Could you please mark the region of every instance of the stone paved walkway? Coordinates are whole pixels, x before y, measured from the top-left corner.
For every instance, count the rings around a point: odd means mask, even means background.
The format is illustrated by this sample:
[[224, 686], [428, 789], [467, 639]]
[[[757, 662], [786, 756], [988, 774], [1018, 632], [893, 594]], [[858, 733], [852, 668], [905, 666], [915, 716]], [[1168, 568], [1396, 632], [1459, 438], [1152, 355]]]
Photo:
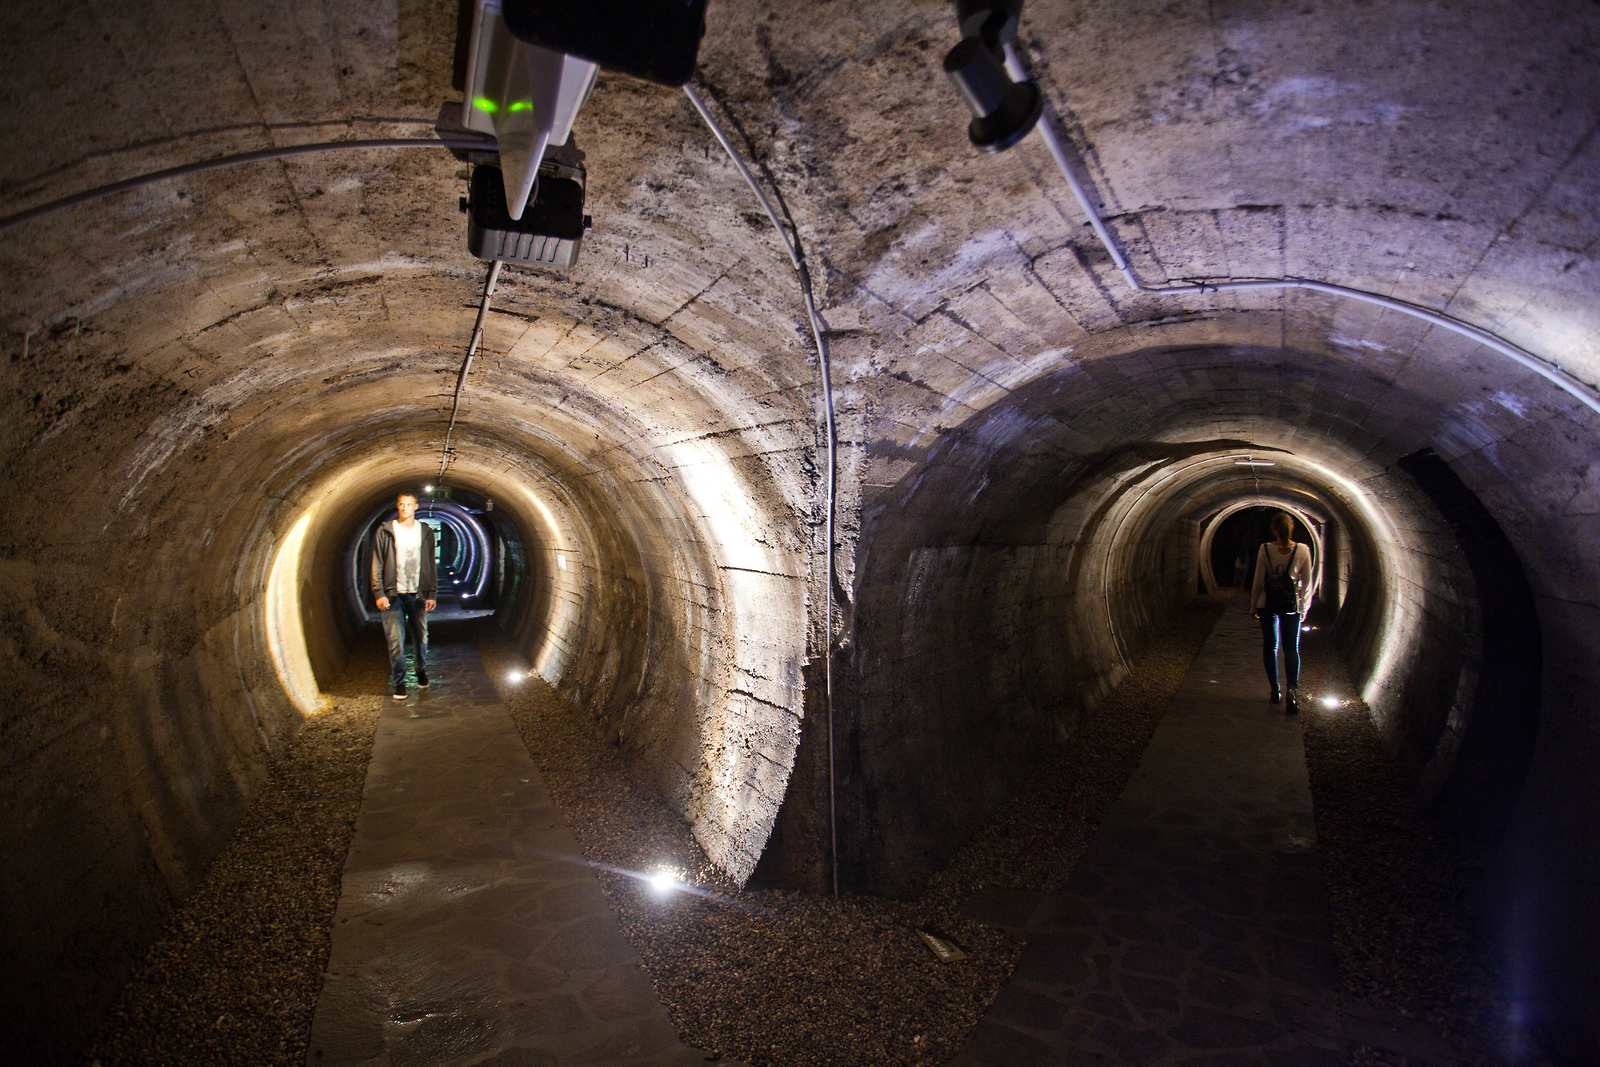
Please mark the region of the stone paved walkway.
[[1060, 895], [984, 890], [967, 905], [968, 914], [1009, 927], [1030, 939], [1022, 961], [953, 1065], [1178, 1064], [1213, 1067], [1327, 1067], [1340, 1063], [1350, 1035], [1337, 989], [1324, 880], [1316, 851], [1311, 797], [1298, 721], [1267, 702], [1258, 629], [1240, 598], [1228, 609], [1192, 665], [1135, 772]]
[[431, 687], [388, 704], [378, 726], [364, 796], [343, 878], [327, 978], [316, 1009], [308, 1061], [311, 1065], [541, 1067], [560, 1064], [701, 1065], [707, 1054], [682, 1044], [635, 952], [622, 936], [591, 869], [574, 860], [580, 853], [471, 644], [436, 632]]

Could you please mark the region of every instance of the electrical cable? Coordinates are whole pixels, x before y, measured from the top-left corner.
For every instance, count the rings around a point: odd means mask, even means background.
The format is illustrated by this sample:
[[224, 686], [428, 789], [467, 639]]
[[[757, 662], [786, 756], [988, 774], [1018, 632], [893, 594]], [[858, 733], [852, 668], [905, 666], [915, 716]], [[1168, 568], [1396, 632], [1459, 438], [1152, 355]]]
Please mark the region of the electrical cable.
[[121, 192], [173, 178], [260, 161], [333, 151], [419, 147], [458, 149], [482, 149], [493, 144], [484, 140], [448, 139], [384, 138], [311, 143], [260, 150], [194, 162], [120, 180], [64, 197], [0, 218], [0, 231], [33, 219]]
[[826, 598], [824, 671], [827, 712], [827, 731], [831, 867], [833, 896], [840, 896], [838, 853], [834, 729], [833, 625], [835, 574], [835, 524], [837, 468], [837, 440], [834, 399], [831, 387], [831, 365], [824, 333], [815, 305], [812, 284], [804, 259], [797, 228], [792, 239], [766, 195], [692, 85], [684, 84], [683, 91], [710, 131], [723, 148], [763, 207], [783, 243], [796, 272], [819, 360], [819, 374], [823, 396], [827, 455], [825, 535], [826, 544], [825, 575]]
[[456, 422], [465, 383], [483, 336], [487, 313], [503, 262], [496, 260], [491, 263], [485, 281], [483, 294], [466, 355], [458, 374], [451, 414], [442, 449], [439, 473], [435, 484], [442, 486], [451, 453], [450, 444]]
[[[1070, 166], [1069, 159], [1049, 120], [1055, 113], [1046, 101], [1046, 112], [1036, 127], [1084, 214], [1131, 291], [1159, 295], [1197, 294], [1232, 291], [1302, 289], [1355, 300], [1405, 314], [1473, 340], [1545, 378], [1600, 415], [1600, 393], [1554, 363], [1518, 347], [1481, 328], [1412, 303], [1353, 288], [1313, 280], [1296, 278], [1206, 282], [1152, 287], [1143, 283], [1127, 260]], [[1007, 71], [1015, 81], [1025, 81], [1029, 78], [1013, 43], [1004, 46]]]

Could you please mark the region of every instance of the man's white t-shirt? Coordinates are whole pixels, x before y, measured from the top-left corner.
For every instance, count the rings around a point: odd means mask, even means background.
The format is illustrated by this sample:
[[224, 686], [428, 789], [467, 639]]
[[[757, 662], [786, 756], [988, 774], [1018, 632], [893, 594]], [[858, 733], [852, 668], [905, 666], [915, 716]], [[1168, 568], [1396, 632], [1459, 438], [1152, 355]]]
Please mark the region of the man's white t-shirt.
[[392, 524], [396, 542], [397, 576], [397, 592], [416, 594], [419, 590], [422, 556], [422, 523], [414, 520], [409, 530], [396, 519]]

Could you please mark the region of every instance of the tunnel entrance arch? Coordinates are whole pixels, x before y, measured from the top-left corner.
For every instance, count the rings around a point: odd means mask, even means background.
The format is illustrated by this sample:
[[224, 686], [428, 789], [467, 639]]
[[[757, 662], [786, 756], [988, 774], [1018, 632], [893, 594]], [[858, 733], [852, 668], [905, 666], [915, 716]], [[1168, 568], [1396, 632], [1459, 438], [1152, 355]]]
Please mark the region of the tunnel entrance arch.
[[1263, 496], [1256, 499], [1235, 502], [1221, 509], [1204, 524], [1200, 533], [1197, 551], [1200, 573], [1201, 593], [1212, 596], [1223, 584], [1216, 576], [1213, 558], [1217, 535], [1227, 521], [1242, 512], [1256, 508], [1276, 509], [1289, 513], [1308, 536], [1312, 555], [1312, 571], [1314, 578], [1313, 597], [1320, 591], [1322, 569], [1325, 558], [1326, 522], [1313, 517], [1300, 506], [1274, 496]]
[[[435, 564], [438, 572], [441, 618], [476, 617], [497, 611], [508, 584], [514, 593], [531, 576], [521, 573], [529, 565], [524, 552], [508, 550], [508, 542], [521, 543], [516, 532], [504, 533], [488, 497], [470, 490], [452, 488], [447, 499], [421, 489], [417, 519], [435, 530]], [[372, 538], [379, 527], [397, 516], [393, 500], [377, 504], [364, 522], [356, 524], [346, 555], [344, 588], [347, 601], [364, 618], [370, 618], [376, 609], [371, 592], [370, 566]]]

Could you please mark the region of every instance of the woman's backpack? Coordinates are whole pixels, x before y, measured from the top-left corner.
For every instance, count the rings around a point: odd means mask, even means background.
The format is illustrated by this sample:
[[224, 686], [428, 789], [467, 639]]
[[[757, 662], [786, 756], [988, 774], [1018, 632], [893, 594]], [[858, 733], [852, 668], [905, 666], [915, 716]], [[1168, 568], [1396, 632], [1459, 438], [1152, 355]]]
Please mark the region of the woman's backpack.
[[1263, 545], [1263, 554], [1267, 571], [1265, 579], [1263, 614], [1270, 615], [1292, 614], [1298, 612], [1297, 591], [1290, 572], [1298, 551], [1297, 547], [1283, 563], [1281, 570], [1274, 570], [1275, 558], [1270, 548]]

